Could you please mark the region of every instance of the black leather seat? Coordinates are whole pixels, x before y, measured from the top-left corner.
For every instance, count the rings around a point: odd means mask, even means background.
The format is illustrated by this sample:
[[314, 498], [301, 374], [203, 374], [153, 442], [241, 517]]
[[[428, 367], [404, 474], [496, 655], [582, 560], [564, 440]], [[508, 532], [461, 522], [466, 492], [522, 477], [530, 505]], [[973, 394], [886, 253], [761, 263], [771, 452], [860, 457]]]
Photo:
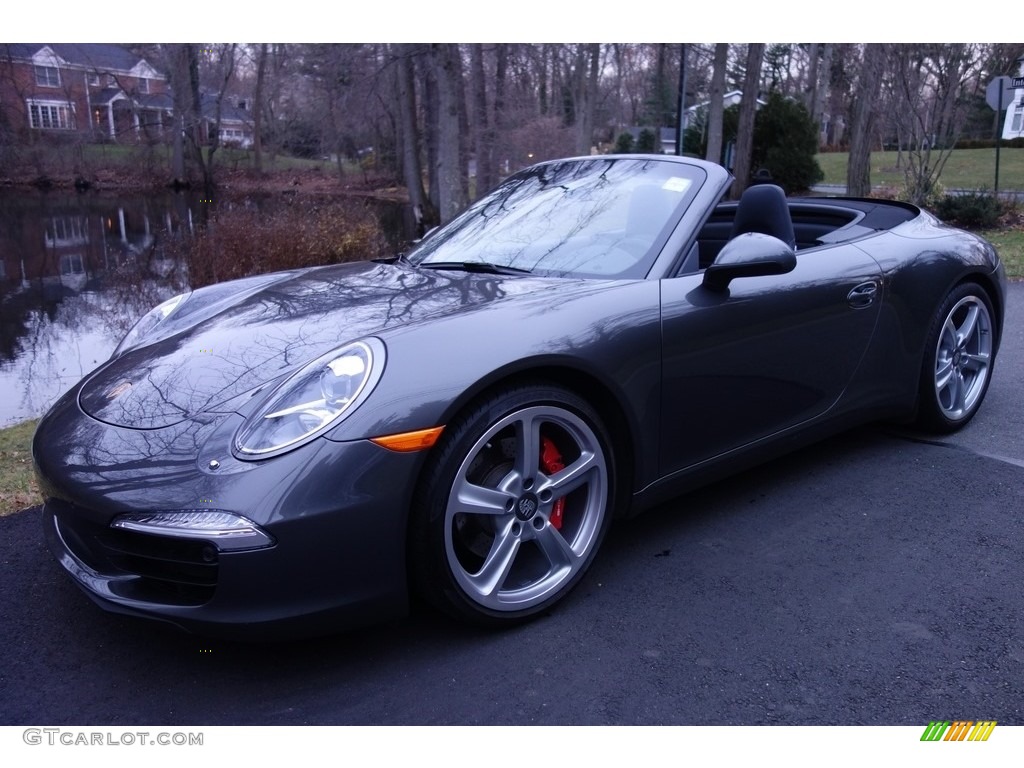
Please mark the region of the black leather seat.
[[738, 204], [730, 238], [746, 233], [754, 232], [773, 236], [784, 242], [791, 248], [795, 248], [796, 244], [795, 232], [784, 192], [780, 186], [769, 184], [759, 184], [747, 188], [743, 193]]

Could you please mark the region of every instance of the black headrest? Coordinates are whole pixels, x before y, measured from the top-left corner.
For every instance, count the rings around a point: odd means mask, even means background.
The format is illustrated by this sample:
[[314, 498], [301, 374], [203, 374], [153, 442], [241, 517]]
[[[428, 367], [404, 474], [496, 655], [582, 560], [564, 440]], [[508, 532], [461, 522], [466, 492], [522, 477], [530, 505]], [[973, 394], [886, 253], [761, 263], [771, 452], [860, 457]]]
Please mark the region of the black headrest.
[[732, 228], [731, 237], [752, 232], [773, 236], [783, 241], [791, 248], [795, 248], [796, 243], [794, 230], [785, 194], [781, 187], [771, 184], [757, 184], [746, 189], [740, 198]]

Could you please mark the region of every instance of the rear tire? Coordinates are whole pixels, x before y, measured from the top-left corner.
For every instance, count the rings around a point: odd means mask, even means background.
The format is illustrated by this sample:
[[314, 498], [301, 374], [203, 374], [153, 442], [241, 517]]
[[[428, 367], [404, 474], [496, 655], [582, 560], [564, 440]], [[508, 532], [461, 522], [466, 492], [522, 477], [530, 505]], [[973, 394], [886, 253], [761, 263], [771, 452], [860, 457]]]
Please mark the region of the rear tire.
[[595, 410], [574, 393], [554, 385], [538, 384], [506, 389], [469, 408], [447, 427], [424, 474], [410, 528], [410, 563], [414, 589], [436, 607], [458, 619], [489, 626], [511, 625], [538, 615], [562, 600], [580, 582], [593, 560], [611, 521], [615, 472], [608, 434]]
[[995, 352], [994, 313], [987, 293], [976, 283], [965, 283], [956, 287], [937, 310], [927, 339], [920, 380], [918, 425], [930, 431], [949, 434], [967, 424], [976, 413], [984, 399], [990, 381]]

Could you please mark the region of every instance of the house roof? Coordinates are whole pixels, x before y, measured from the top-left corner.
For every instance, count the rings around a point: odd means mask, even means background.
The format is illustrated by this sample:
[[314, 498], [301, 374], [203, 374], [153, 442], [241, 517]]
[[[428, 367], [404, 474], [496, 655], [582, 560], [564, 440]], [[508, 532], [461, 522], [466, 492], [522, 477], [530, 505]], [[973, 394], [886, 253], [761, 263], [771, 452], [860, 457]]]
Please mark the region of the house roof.
[[127, 98], [121, 89], [112, 87], [107, 87], [91, 95], [90, 100], [96, 104], [108, 104], [119, 98], [123, 99]]
[[[247, 111], [238, 107], [230, 96], [225, 95], [221, 102], [221, 122], [252, 123], [252, 115]], [[202, 93], [202, 110], [204, 118], [213, 120], [216, 116], [216, 95], [211, 93]]]
[[0, 45], [0, 56], [16, 59], [31, 60], [33, 56], [45, 48], [49, 48], [59, 57], [70, 64], [97, 71], [115, 71], [128, 72], [146, 60], [119, 45], [96, 43], [9, 43]]
[[[723, 100], [727, 105], [731, 102], [738, 103], [744, 93], [740, 90], [734, 90], [723, 94]], [[687, 107], [684, 111], [688, 113], [695, 113], [700, 110], [709, 108], [711, 101], [707, 100]], [[767, 102], [760, 98], [756, 99], [758, 106], [764, 106]]]
[[171, 94], [167, 93], [159, 94], [141, 94], [134, 97], [135, 101], [140, 107], [150, 109], [157, 109], [169, 111], [173, 111], [173, 100]]

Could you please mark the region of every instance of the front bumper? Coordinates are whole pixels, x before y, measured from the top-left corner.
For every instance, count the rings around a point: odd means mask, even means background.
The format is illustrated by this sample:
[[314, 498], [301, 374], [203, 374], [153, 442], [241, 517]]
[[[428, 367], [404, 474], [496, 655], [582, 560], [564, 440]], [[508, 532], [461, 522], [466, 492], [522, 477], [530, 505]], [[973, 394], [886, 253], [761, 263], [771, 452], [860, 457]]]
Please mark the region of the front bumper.
[[[405, 543], [407, 516], [421, 454], [397, 454], [365, 441], [340, 443], [321, 438], [277, 458], [254, 462], [223, 462], [222, 473], [210, 471], [205, 458], [223, 433], [233, 433], [235, 415], [197, 427], [187, 426], [165, 430], [163, 452], [151, 462], [138, 460], [145, 453], [128, 449], [124, 443], [154, 444], [155, 434], [100, 424], [79, 412], [76, 428], [95, 439], [90, 455], [113, 455], [102, 447], [118, 443], [123, 460], [85, 467], [79, 442], [55, 439], [59, 432], [52, 420], [41, 422], [34, 447], [37, 470], [45, 494], [44, 527], [48, 545], [62, 567], [93, 600], [106, 610], [165, 621], [201, 634], [256, 640], [326, 633], [400, 616], [408, 610]], [[195, 509], [203, 503], [247, 517], [273, 537], [273, 546], [245, 551], [219, 551], [213, 541], [114, 529], [110, 523], [123, 512]]]

